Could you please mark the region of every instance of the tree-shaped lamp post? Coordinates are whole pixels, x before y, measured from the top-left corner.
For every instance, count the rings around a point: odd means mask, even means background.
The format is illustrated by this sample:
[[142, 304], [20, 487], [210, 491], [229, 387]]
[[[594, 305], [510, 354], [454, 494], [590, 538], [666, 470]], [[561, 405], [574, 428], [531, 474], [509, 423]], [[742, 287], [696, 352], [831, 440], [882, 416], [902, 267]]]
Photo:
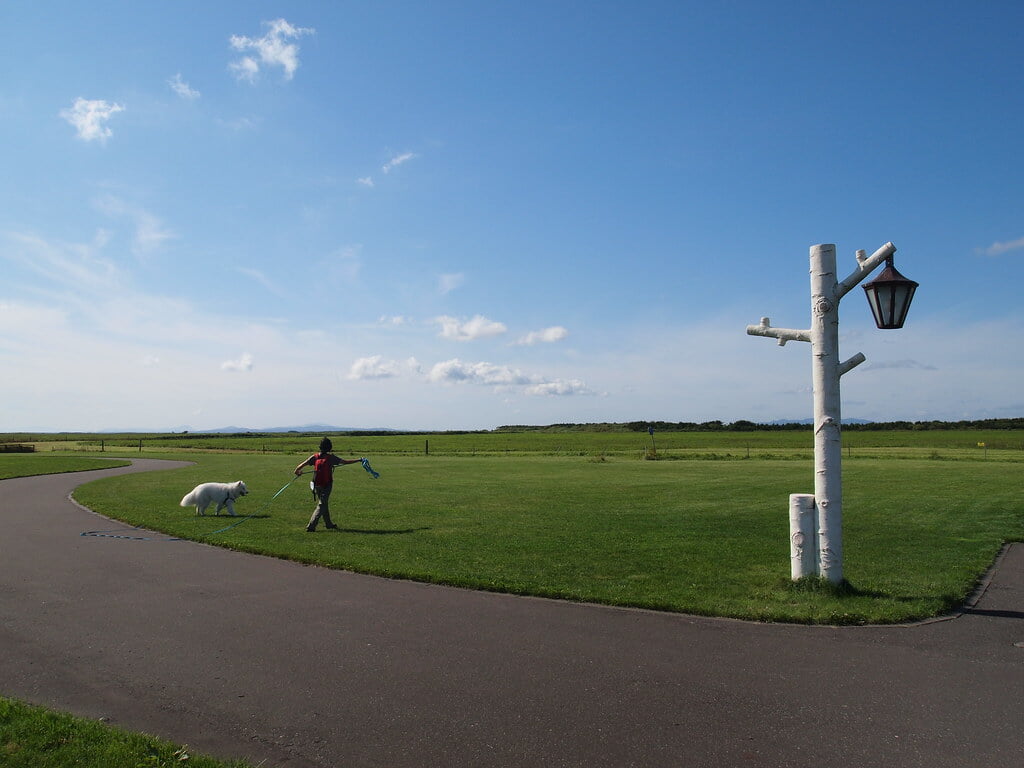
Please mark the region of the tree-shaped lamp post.
[[896, 247], [890, 241], [869, 257], [862, 251], [856, 251], [857, 267], [844, 281], [837, 282], [835, 244], [823, 244], [810, 247], [811, 325], [810, 330], [796, 330], [771, 327], [769, 318], [762, 318], [760, 324], [747, 327], [747, 334], [776, 338], [780, 346], [791, 340], [811, 342], [815, 473], [814, 494], [794, 494], [790, 496], [791, 575], [794, 580], [815, 574], [835, 584], [843, 582], [840, 377], [864, 361], [864, 354], [858, 353], [844, 362], [839, 362], [838, 311], [840, 299], [884, 261], [888, 264], [876, 280], [864, 286], [877, 326], [885, 329], [902, 327], [917, 284], [899, 274], [891, 264]]

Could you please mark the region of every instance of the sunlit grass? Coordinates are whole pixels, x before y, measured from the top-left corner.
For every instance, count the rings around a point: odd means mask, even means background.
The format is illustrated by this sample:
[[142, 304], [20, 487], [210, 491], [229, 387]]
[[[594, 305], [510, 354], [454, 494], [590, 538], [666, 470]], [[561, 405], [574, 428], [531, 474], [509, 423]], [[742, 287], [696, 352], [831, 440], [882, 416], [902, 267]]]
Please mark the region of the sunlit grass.
[[49, 474], [103, 469], [128, 465], [130, 461], [115, 459], [98, 458], [83, 456], [68, 456], [64, 454], [54, 454], [13, 453], [9, 454], [0, 454], [0, 480], [12, 478]]
[[[309, 534], [303, 529], [313, 506], [305, 478], [293, 483], [273, 502], [270, 498], [290, 480], [295, 456], [194, 454], [197, 465], [176, 471], [123, 476], [89, 484], [74, 494], [81, 503], [132, 524], [249, 551], [355, 571], [483, 589], [692, 613], [769, 620], [830, 623], [899, 622], [947, 612], [964, 599], [1006, 539], [1022, 539], [1022, 517], [1014, 474], [1005, 463], [862, 459], [846, 463], [844, 479], [845, 573], [853, 589], [840, 595], [801, 589], [789, 580], [788, 494], [813, 490], [810, 460], [647, 461], [536, 456], [459, 458], [390, 456], [372, 460], [383, 477], [373, 481], [357, 464], [339, 470], [331, 510], [341, 531]], [[245, 479], [252, 493], [236, 505], [241, 515], [258, 515], [226, 532], [212, 533], [238, 520], [226, 517], [200, 518], [178, 506], [179, 498], [200, 481]]]
[[251, 768], [251, 764], [238, 761], [223, 762], [206, 756], [193, 753], [186, 747], [171, 744], [147, 735], [131, 733], [99, 722], [78, 718], [32, 706], [0, 696], [0, 764], [6, 768], [156, 768], [183, 766], [191, 768]]

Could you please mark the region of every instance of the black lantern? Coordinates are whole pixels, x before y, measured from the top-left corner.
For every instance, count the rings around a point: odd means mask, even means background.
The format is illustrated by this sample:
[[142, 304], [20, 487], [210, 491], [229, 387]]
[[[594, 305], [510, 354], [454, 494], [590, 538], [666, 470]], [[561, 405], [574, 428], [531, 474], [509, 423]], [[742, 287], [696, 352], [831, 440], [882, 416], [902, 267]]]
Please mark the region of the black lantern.
[[888, 256], [884, 269], [877, 278], [863, 286], [869, 302], [878, 329], [897, 329], [902, 328], [918, 283], [906, 278], [895, 269], [892, 256]]

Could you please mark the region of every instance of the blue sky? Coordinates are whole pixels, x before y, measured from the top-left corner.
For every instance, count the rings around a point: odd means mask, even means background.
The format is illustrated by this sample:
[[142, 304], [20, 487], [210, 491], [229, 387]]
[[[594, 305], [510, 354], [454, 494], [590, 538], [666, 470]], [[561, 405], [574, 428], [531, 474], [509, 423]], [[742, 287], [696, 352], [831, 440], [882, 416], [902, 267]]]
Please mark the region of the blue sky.
[[784, 328], [809, 326], [808, 248], [835, 242], [841, 278], [854, 271], [854, 252], [895, 242], [899, 271], [921, 284], [904, 330], [877, 331], [858, 287], [841, 305], [841, 355], [864, 352], [867, 362], [843, 378], [843, 416], [878, 420], [969, 419], [1024, 416], [1024, 327], [1019, 290], [1024, 278], [1024, 5], [1018, 2], [447, 2], [4, 2], [0, 90], [0, 431], [172, 430], [330, 423], [345, 426], [451, 430], [584, 421], [798, 419], [811, 415], [809, 345], [746, 336], [763, 315]]

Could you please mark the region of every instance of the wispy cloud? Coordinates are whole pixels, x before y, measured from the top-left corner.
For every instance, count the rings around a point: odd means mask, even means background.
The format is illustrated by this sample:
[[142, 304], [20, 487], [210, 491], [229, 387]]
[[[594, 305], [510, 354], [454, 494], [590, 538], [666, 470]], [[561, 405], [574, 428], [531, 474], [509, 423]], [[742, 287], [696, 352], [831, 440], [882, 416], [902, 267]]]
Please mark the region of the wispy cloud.
[[90, 100], [78, 97], [71, 107], [60, 111], [59, 116], [74, 127], [79, 138], [85, 141], [98, 141], [103, 143], [113, 135], [107, 123], [114, 114], [125, 110], [124, 106], [102, 100]]
[[333, 279], [346, 284], [352, 284], [358, 282], [362, 266], [361, 252], [363, 247], [359, 244], [342, 246], [329, 255], [323, 263], [324, 271]]
[[238, 266], [236, 270], [240, 273], [248, 277], [268, 291], [273, 294], [280, 297], [285, 297], [289, 294], [280, 287], [281, 286], [272, 280], [263, 272], [254, 268]]
[[236, 359], [224, 361], [221, 365], [221, 370], [229, 372], [250, 372], [253, 368], [253, 357], [250, 353], [246, 352]]
[[92, 243], [67, 243], [48, 240], [31, 234], [11, 233], [4, 237], [0, 255], [43, 277], [47, 288], [61, 287], [83, 293], [89, 291], [104, 293], [115, 292], [124, 281], [124, 276], [114, 262], [102, 255], [102, 251], [109, 238], [105, 231], [99, 230]]
[[977, 249], [978, 252], [987, 256], [999, 256], [1013, 251], [1024, 250], [1024, 237], [1015, 240], [1003, 242], [996, 242], [985, 248]]
[[481, 315], [477, 315], [467, 321], [463, 322], [454, 317], [446, 316], [440, 316], [434, 321], [441, 325], [440, 337], [459, 341], [469, 341], [496, 336], [506, 332], [507, 328], [503, 323], [492, 321]]
[[568, 337], [569, 333], [567, 329], [561, 326], [554, 326], [542, 330], [530, 332], [518, 340], [515, 344], [525, 346], [532, 346], [539, 343], [554, 343], [562, 340]]
[[183, 81], [180, 73], [178, 73], [172, 78], [168, 79], [168, 84], [175, 93], [184, 100], [193, 100], [198, 99], [201, 95], [199, 91], [191, 88], [189, 84]]
[[931, 365], [924, 364], [912, 359], [905, 359], [903, 360], [898, 360], [874, 362], [870, 362], [865, 368], [866, 371], [870, 370], [901, 369], [935, 371], [939, 369]]
[[362, 185], [368, 187], [372, 188], [376, 185], [371, 177], [362, 177], [357, 179], [357, 182]]
[[452, 273], [448, 274], [442, 274], [438, 279], [438, 289], [440, 294], [445, 295], [462, 286], [465, 281], [465, 277], [463, 273]]
[[262, 121], [257, 117], [240, 117], [231, 119], [215, 118], [216, 123], [230, 130], [237, 132], [252, 130], [258, 127]]
[[262, 24], [269, 29], [263, 37], [253, 38], [241, 35], [231, 35], [230, 44], [233, 49], [243, 53], [251, 52], [230, 63], [229, 67], [239, 80], [255, 82], [263, 66], [278, 67], [282, 69], [286, 80], [291, 80], [299, 64], [298, 54], [299, 46], [291, 41], [316, 32], [313, 28], [296, 27], [282, 18]]
[[95, 207], [106, 215], [114, 217], [129, 217], [133, 222], [135, 227], [132, 243], [133, 253], [138, 256], [148, 255], [161, 247], [169, 240], [175, 237], [174, 233], [165, 228], [160, 218], [138, 206], [128, 203], [123, 200], [112, 195], [107, 195], [95, 200]]
[[415, 153], [407, 152], [393, 157], [381, 167], [382, 172], [386, 174], [395, 168], [403, 164], [416, 157]]

